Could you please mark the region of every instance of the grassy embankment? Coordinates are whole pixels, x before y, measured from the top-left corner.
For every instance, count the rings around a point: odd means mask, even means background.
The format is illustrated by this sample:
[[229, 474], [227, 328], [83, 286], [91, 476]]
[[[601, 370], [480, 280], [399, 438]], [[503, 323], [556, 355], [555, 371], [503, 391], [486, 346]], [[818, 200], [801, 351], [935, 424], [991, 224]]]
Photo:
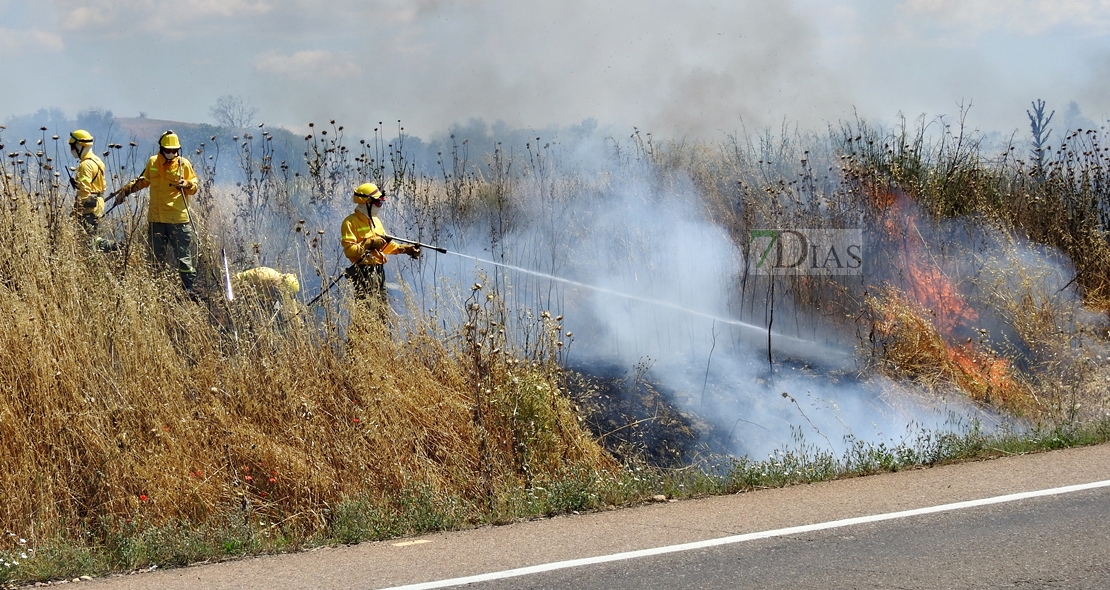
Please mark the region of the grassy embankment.
[[[0, 444], [6, 463], [0, 474], [0, 581], [45, 579], [365, 540], [635, 502], [656, 493], [678, 496], [736, 491], [953, 460], [1103, 441], [1108, 435], [1096, 358], [1108, 335], [1077, 327], [1074, 309], [1041, 292], [1035, 277], [994, 290], [983, 272], [968, 279], [980, 307], [993, 309], [1011, 329], [1010, 350], [981, 341], [975, 361], [963, 363], [936, 312], [890, 273], [875, 284], [857, 287], [790, 279], [787, 291], [800, 308], [862, 330], [872, 369], [934, 387], [957, 386], [981, 403], [1024, 416], [1044, 428], [1010, 436], [928, 434], [898, 448], [860, 444], [841, 458], [815, 448], [788, 449], [766, 461], [742, 459], [719, 471], [617, 465], [580, 423], [567, 394], [559, 366], [559, 322], [489, 286], [457, 289], [454, 301], [434, 291], [385, 330], [340, 290], [317, 311], [275, 321], [259, 302], [186, 301], [177, 282], [146, 265], [140, 207], [115, 221], [124, 254], [93, 253], [67, 215], [67, 199], [46, 156], [21, 149], [4, 161], [0, 226], [0, 355]], [[1032, 169], [1009, 154], [988, 160], [975, 142], [949, 135], [929, 144], [923, 132], [882, 134], [858, 123], [824, 138], [767, 138], [753, 144], [659, 146], [635, 137], [617, 165], [621, 173], [646, 174], [662, 192], [675, 177], [691, 178], [704, 198], [705, 212], [742, 242], [749, 227], [883, 227], [895, 190], [921, 208], [921, 227], [949, 218], [1060, 248], [1074, 262], [1084, 303], [1101, 314], [1107, 309], [1103, 150], [1091, 134], [1074, 134], [1044, 168]], [[495, 237], [515, 204], [540, 196], [556, 200], [606, 184], [554, 166], [544, 153], [515, 168], [503, 152], [487, 156], [480, 177], [453, 153], [438, 179], [408, 173], [400, 146], [352, 155], [326, 138], [307, 137], [308, 175], [286, 177], [250, 142], [238, 150], [248, 177], [234, 196], [237, 207], [218, 207], [219, 192], [209, 184], [199, 198], [213, 213], [197, 212], [206, 271], [224, 244], [237, 262], [250, 261], [279, 227], [291, 259], [326, 277], [332, 273], [322, 260], [335, 237], [328, 211], [343, 208], [352, 181], [390, 176], [410, 213], [423, 212], [413, 231], [434, 237], [479, 219]], [[510, 318], [531, 318], [530, 331], [503, 330]], [[450, 309], [427, 317], [427, 302]], [[931, 254], [959, 260], [960, 251]]]

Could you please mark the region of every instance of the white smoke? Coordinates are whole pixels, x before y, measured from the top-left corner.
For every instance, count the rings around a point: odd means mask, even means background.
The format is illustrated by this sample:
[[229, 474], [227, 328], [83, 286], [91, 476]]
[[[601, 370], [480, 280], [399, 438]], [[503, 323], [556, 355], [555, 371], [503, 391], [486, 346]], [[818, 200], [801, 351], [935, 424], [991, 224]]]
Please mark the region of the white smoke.
[[509, 305], [522, 303], [563, 315], [563, 330], [574, 335], [567, 339], [567, 364], [581, 369], [620, 366], [631, 375], [637, 366], [649, 368], [643, 377], [665, 392], [680, 409], [710, 424], [728, 453], [762, 459], [776, 449], [804, 444], [842, 455], [854, 442], [899, 444], [929, 431], [962, 429], [977, 419], [993, 424], [996, 420], [960, 397], [928, 394], [875, 377], [859, 378], [854, 374], [856, 339], [793, 311], [788, 295], [777, 294], [776, 325], [789, 326], [790, 333], [767, 333], [768, 305], [764, 297], [747, 307], [755, 313], [739, 314], [736, 296], [744, 266], [742, 254], [727, 232], [704, 216], [698, 193], [688, 181], [670, 178], [662, 182], [647, 171], [622, 170], [600, 175], [606, 182], [576, 191], [560, 200], [538, 199], [516, 215], [512, 230], [502, 236], [496, 249], [483, 242], [489, 230], [475, 229], [449, 249], [535, 271], [531, 274], [455, 257], [436, 259], [436, 272], [468, 286], [477, 272], [503, 277], [502, 288], [514, 293]]

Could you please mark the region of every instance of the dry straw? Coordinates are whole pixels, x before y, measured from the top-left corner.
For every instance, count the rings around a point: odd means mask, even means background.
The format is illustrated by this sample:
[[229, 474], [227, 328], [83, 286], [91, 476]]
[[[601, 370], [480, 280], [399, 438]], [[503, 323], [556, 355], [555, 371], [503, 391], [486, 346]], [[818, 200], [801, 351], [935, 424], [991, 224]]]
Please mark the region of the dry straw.
[[[279, 527], [297, 539], [324, 532], [334, 521], [333, 509], [349, 498], [368, 498], [385, 514], [406, 494], [418, 489], [445, 504], [462, 503], [464, 520], [481, 521], [502, 494], [557, 479], [577, 469], [602, 475], [616, 465], [578, 425], [547, 361], [527, 362], [477, 349], [451, 349], [416, 320], [389, 328], [360, 306], [347, 309], [357, 339], [310, 313], [277, 323], [256, 310], [230, 309], [216, 299], [205, 306], [183, 298], [178, 279], [148, 267], [141, 241], [124, 258], [94, 251], [74, 223], [58, 223], [56, 231], [47, 231], [48, 208], [17, 188], [5, 191], [0, 216], [0, 432], [4, 466], [0, 473], [0, 529], [15, 531], [37, 543], [62, 538], [97, 544], [126, 528], [184, 523], [191, 527], [217, 527], [242, 519]], [[236, 335], [231, 332], [228, 315], [239, 318]]]

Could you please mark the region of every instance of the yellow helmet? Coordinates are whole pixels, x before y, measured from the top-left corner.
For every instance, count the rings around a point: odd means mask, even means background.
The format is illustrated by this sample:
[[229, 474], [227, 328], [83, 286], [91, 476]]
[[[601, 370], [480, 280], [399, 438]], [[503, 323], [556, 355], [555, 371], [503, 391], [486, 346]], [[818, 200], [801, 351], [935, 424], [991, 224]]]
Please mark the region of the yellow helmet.
[[376, 184], [367, 182], [362, 184], [356, 188], [352, 197], [353, 202], [357, 204], [366, 204], [372, 201], [384, 201], [385, 197]]
[[160, 149], [175, 149], [180, 150], [181, 146], [178, 136], [171, 130], [167, 130], [159, 139], [159, 145]]
[[78, 143], [87, 144], [91, 144], [94, 140], [93, 136], [85, 130], [80, 129], [72, 132], [68, 141], [68, 143], [72, 146]]
[[300, 290], [299, 282], [294, 274], [290, 273], [282, 274], [282, 289], [287, 293], [291, 295], [296, 294]]

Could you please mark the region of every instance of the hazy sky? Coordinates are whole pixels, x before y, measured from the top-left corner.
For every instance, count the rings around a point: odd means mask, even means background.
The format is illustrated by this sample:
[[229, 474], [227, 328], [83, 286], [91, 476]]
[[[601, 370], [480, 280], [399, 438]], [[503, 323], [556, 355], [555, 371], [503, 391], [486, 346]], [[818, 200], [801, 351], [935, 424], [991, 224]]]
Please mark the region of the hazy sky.
[[211, 123], [207, 110], [221, 94], [240, 95], [260, 110], [257, 120], [301, 130], [309, 122], [334, 118], [355, 132], [367, 132], [378, 121], [403, 121], [408, 132], [426, 136], [473, 117], [527, 127], [578, 123], [587, 118], [630, 130], [633, 125], [660, 135], [721, 138], [726, 133], [791, 123], [811, 128], [855, 116], [889, 123], [901, 112], [910, 117], [958, 114], [960, 103], [972, 105], [969, 122], [982, 130], [1026, 132], [1029, 101], [1041, 97], [1059, 112], [1058, 123], [1073, 100], [1090, 119], [1103, 122], [1110, 109], [1110, 0], [750, 0], [710, 1], [307, 0], [0, 0], [0, 119], [57, 106], [70, 115], [95, 106], [122, 115]]

